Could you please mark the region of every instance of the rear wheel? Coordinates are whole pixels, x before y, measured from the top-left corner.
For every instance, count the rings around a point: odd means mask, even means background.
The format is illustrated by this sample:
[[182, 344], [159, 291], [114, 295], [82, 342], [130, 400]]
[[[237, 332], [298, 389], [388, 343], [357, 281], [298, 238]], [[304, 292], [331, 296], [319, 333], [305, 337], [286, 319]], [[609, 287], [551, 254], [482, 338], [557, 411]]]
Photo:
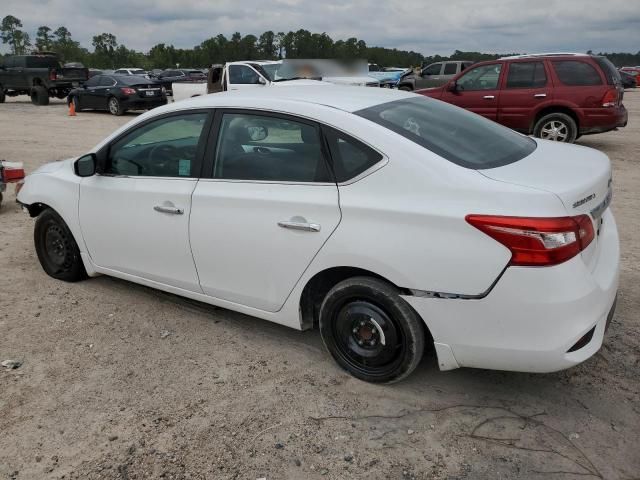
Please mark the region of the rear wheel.
[[406, 85], [402, 85], [398, 87], [399, 90], [408, 91], [413, 91], [413, 90], [410, 86]]
[[78, 247], [69, 228], [61, 217], [51, 209], [45, 209], [38, 217], [35, 224], [34, 237], [36, 252], [43, 268], [47, 274], [56, 279], [73, 282], [85, 279], [87, 276]]
[[110, 97], [108, 101], [108, 106], [109, 112], [113, 115], [119, 116], [123, 115], [125, 110], [122, 106], [120, 101], [115, 97]]
[[44, 86], [37, 85], [32, 88], [30, 93], [32, 104], [40, 106], [45, 106], [49, 104], [49, 95], [47, 90]]
[[576, 140], [578, 132], [577, 126], [575, 120], [565, 113], [556, 112], [545, 115], [538, 120], [534, 127], [534, 136], [542, 139], [568, 143], [572, 143]]
[[422, 321], [411, 307], [400, 296], [396, 288], [384, 281], [368, 277], [355, 277], [340, 282], [329, 291], [322, 304], [320, 312], [320, 331], [325, 346], [339, 365], [356, 377], [365, 381], [379, 383], [389, 383], [401, 380], [409, 375], [417, 366], [422, 358], [425, 346], [425, 331]]

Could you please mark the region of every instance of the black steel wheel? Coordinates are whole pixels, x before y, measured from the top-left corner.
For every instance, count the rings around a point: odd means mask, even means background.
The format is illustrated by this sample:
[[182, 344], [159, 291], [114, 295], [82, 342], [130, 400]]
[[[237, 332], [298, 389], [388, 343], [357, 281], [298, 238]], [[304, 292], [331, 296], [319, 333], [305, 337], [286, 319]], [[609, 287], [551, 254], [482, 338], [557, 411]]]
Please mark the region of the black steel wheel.
[[35, 224], [34, 237], [36, 252], [43, 268], [47, 274], [54, 278], [70, 282], [82, 280], [87, 277], [86, 271], [83, 264], [78, 247], [69, 228], [61, 217], [51, 209], [45, 209], [38, 217]]
[[393, 286], [379, 279], [370, 277], [355, 277], [341, 282], [329, 291], [323, 302], [320, 312], [320, 331], [326, 347], [338, 364], [357, 378], [370, 382], [389, 383], [401, 380], [410, 374], [419, 363], [423, 355], [425, 342], [425, 333], [422, 321], [411, 307], [400, 296]]

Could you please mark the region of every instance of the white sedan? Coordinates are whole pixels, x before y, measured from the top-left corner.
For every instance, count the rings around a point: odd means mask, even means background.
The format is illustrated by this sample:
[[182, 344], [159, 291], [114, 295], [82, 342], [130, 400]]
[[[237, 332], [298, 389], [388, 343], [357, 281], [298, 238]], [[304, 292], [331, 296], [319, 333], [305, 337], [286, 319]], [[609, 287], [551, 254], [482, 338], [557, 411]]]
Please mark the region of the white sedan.
[[102, 273], [300, 329], [318, 326], [325, 345], [338, 364], [362, 380], [391, 383], [407, 376], [419, 363], [425, 349], [433, 344], [441, 370], [470, 367], [536, 372], [556, 371], [585, 361], [599, 349], [614, 308], [618, 282], [620, 241], [611, 208], [611, 171], [609, 159], [597, 150], [529, 138], [454, 106], [414, 94], [386, 89], [304, 86], [214, 94], [176, 103], [142, 114], [81, 157], [45, 165], [27, 178], [18, 198], [35, 220], [35, 248], [46, 274], [70, 282]]

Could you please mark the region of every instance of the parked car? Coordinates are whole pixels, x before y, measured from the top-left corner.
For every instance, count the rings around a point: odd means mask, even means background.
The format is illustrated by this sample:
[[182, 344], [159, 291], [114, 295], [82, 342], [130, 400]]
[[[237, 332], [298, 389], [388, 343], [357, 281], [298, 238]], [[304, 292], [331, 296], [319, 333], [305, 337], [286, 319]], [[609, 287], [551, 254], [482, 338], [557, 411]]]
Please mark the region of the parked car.
[[206, 82], [206, 75], [199, 70], [191, 69], [170, 69], [159, 73], [156, 77], [157, 81], [163, 86], [169, 95], [173, 95], [173, 89], [172, 85], [175, 83], [201, 83]]
[[90, 68], [88, 70], [88, 77], [91, 78], [97, 75], [101, 75], [106, 73], [102, 70]]
[[318, 325], [324, 343], [338, 364], [362, 380], [387, 383], [405, 378], [418, 365], [427, 346], [433, 343], [440, 368], [474, 367], [537, 372], [554, 371], [576, 365], [598, 352], [614, 309], [619, 273], [619, 239], [611, 208], [611, 165], [606, 155], [596, 150], [533, 139], [446, 103], [396, 90], [334, 86], [303, 86], [221, 93], [171, 104], [138, 117], [79, 158], [47, 164], [28, 177], [17, 198], [35, 220], [35, 248], [44, 271], [54, 278], [72, 282], [103, 273], [303, 330]]
[[526, 134], [530, 134], [544, 139], [572, 143], [581, 135], [605, 132], [626, 126], [628, 115], [622, 102], [624, 92], [619, 73], [610, 61], [603, 57], [584, 54], [546, 54], [513, 56], [476, 64], [457, 76], [447, 84], [439, 88], [422, 90], [418, 93], [462, 107]]
[[636, 81], [636, 84], [640, 84], [640, 67], [622, 67], [619, 72], [623, 72], [630, 75], [634, 76]]
[[145, 77], [124, 75], [97, 75], [88, 80], [82, 87], [72, 90], [68, 98], [68, 103], [73, 102], [76, 112], [88, 109], [109, 111], [112, 115], [121, 115], [130, 110], [149, 110], [167, 103], [164, 87], [158, 83]]
[[380, 82], [380, 86], [385, 87], [393, 87], [407, 71], [409, 69], [393, 68], [382, 68], [375, 64], [369, 64], [369, 76], [376, 79]]
[[121, 68], [114, 71], [115, 76], [116, 75], [133, 75], [141, 77], [148, 77], [149, 73], [145, 70], [140, 68]]
[[293, 61], [239, 61], [213, 66], [209, 71], [207, 83], [175, 84], [172, 88], [175, 101], [206, 94], [230, 90], [241, 90], [258, 88], [268, 86], [308, 85], [331, 84], [358, 86], [379, 87], [381, 83], [377, 80], [366, 76], [325, 76], [312, 74], [310, 78], [300, 76], [300, 69], [308, 70], [304, 64], [300, 65]]
[[625, 71], [620, 70], [619, 72], [621, 77], [622, 84], [624, 89], [635, 88], [637, 85], [637, 77], [634, 75]]
[[474, 63], [471, 61], [446, 61], [431, 64], [422, 68], [419, 74], [414, 73], [411, 71], [402, 75], [397, 85], [399, 89], [409, 91], [439, 86], [444, 84]]
[[55, 54], [49, 53], [39, 53], [31, 55], [17, 55], [0, 57], [0, 103], [4, 102], [6, 96], [30, 95], [33, 105], [48, 105], [50, 96], [62, 99], [66, 97], [71, 89], [88, 79], [88, 69], [80, 67], [63, 68]]

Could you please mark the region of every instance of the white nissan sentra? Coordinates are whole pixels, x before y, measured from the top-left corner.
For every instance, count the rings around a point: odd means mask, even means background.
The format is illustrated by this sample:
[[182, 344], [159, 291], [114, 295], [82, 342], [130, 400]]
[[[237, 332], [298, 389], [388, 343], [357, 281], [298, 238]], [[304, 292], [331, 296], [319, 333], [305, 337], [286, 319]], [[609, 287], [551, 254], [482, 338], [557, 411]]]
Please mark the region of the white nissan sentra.
[[46, 274], [68, 282], [105, 274], [300, 329], [318, 326], [326, 347], [338, 364], [356, 377], [373, 382], [392, 382], [406, 377], [416, 368], [426, 348], [433, 344], [441, 370], [472, 367], [545, 373], [574, 366], [592, 356], [600, 347], [615, 306], [619, 266], [619, 238], [611, 209], [611, 167], [607, 156], [593, 149], [529, 138], [462, 109], [418, 95], [384, 89], [331, 86], [301, 86], [208, 95], [168, 105], [139, 116], [79, 158], [47, 164], [29, 176], [18, 197], [35, 220], [35, 248]]

